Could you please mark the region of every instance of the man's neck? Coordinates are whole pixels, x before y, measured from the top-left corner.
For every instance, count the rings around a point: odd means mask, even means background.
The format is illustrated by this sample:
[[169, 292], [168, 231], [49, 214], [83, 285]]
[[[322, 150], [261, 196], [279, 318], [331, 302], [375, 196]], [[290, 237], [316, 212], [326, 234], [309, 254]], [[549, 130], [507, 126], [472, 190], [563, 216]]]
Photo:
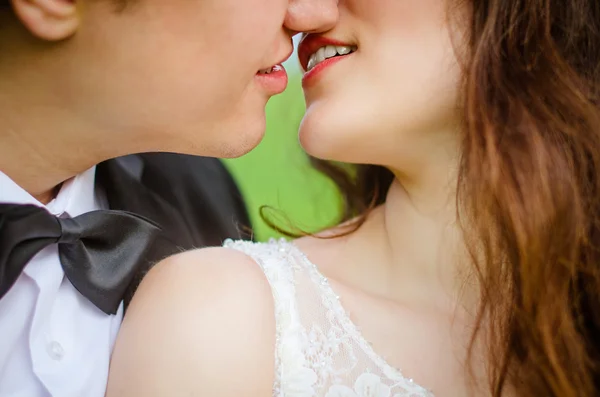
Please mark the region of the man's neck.
[[[55, 83], [51, 77], [52, 73], [40, 73], [41, 65], [34, 62], [38, 50], [28, 52], [12, 44], [11, 40], [7, 40], [0, 47], [16, 58], [8, 62], [0, 62], [0, 171], [4, 173], [23, 189], [42, 203], [47, 203], [55, 197], [62, 183], [112, 155], [106, 151], [119, 145], [109, 146], [104, 142], [115, 142], [114, 137], [90, 123], [73, 109], [73, 105], [64, 99], [69, 97], [57, 94]], [[50, 65], [50, 71], [57, 67]], [[19, 39], [15, 33], [15, 40]], [[14, 65], [20, 65], [17, 69]]]
[[45, 205], [49, 203], [54, 199], [56, 198], [62, 186], [62, 183], [47, 191], [37, 195], [33, 195], [33, 197], [41, 203]]
[[82, 122], [64, 107], [44, 104], [51, 103], [50, 99], [35, 97], [32, 92], [17, 90], [3, 80], [0, 83], [0, 170], [41, 203], [48, 203], [55, 197], [62, 183], [106, 159], [118, 155], [118, 153], [105, 153], [104, 141], [111, 141], [111, 137], [96, 130], [92, 125]]
[[85, 151], [82, 144], [69, 144], [69, 139], [63, 139], [48, 127], [43, 130], [43, 134], [36, 135], [25, 128], [18, 129], [9, 124], [0, 122], [0, 170], [31, 195], [42, 203], [47, 204], [55, 198], [63, 182], [88, 169], [102, 159], [89, 152]]

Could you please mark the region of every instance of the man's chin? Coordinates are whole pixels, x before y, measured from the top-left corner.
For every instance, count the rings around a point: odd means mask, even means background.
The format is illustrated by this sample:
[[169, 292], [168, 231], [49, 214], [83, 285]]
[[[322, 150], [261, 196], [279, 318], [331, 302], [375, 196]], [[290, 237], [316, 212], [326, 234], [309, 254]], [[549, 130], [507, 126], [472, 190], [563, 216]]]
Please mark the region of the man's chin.
[[191, 153], [196, 155], [228, 159], [238, 158], [247, 154], [256, 148], [262, 141], [265, 135], [265, 126], [259, 129], [257, 128], [252, 129], [248, 128], [236, 134], [229, 132], [230, 136], [228, 140], [219, 142], [211, 148], [207, 147], [204, 147], [205, 150], [199, 150], [199, 153]]

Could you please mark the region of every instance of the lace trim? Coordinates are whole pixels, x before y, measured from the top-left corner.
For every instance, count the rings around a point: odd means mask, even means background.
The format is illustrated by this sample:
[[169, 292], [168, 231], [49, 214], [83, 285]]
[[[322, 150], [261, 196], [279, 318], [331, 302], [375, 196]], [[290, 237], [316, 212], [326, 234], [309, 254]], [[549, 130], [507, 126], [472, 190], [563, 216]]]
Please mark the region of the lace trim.
[[424, 388], [414, 382], [414, 379], [404, 377], [400, 370], [392, 366], [380, 355], [375, 352], [372, 345], [362, 334], [358, 327], [351, 319], [348, 313], [341, 303], [340, 296], [336, 294], [330, 284], [328, 279], [320, 272], [318, 268], [294, 243], [290, 243], [284, 240], [280, 240], [279, 244], [285, 244], [291, 246], [295, 254], [299, 256], [308, 270], [312, 281], [319, 286], [322, 296], [322, 301], [324, 305], [335, 313], [343, 327], [345, 332], [351, 337], [388, 378], [400, 385], [407, 383], [409, 387], [413, 387], [421, 388], [422, 392], [430, 394], [432, 392]]
[[[257, 244], [252, 242], [227, 240], [222, 246], [240, 251], [252, 258], [263, 270], [272, 287], [272, 291], [275, 304], [276, 328], [275, 357], [276, 372], [273, 388], [274, 396], [285, 397], [289, 394], [296, 396], [314, 396], [315, 376], [314, 372], [302, 373], [303, 380], [312, 379], [308, 382], [294, 382], [296, 376], [307, 369], [304, 354], [301, 349], [300, 335], [305, 331], [298, 316], [295, 294], [295, 279], [293, 269], [303, 268], [308, 271], [309, 278], [320, 289], [322, 305], [333, 313], [348, 338], [353, 340], [358, 346], [388, 379], [395, 383], [394, 387], [406, 388], [426, 396], [433, 396], [432, 392], [415, 383], [413, 379], [404, 377], [399, 369], [393, 367], [381, 356], [375, 352], [370, 342], [366, 340], [341, 303], [340, 296], [335, 293], [328, 280], [300, 249], [293, 243], [283, 239], [277, 240], [271, 239], [268, 244]], [[286, 367], [285, 363], [295, 363], [290, 367]], [[283, 262], [292, 266], [280, 266]], [[295, 255], [300, 261], [292, 260]], [[293, 378], [287, 379], [286, 374]]]

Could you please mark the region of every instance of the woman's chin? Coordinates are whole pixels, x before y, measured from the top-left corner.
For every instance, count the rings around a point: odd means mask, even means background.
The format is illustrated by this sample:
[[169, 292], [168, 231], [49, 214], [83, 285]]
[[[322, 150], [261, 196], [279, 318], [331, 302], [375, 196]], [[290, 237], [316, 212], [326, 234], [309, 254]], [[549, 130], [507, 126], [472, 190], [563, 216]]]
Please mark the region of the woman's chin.
[[349, 149], [348, 145], [330, 134], [321, 134], [315, 131], [311, 131], [310, 133], [304, 133], [300, 132], [299, 137], [300, 144], [305, 152], [309, 155], [315, 158], [328, 161], [344, 162], [349, 163], [355, 163], [356, 161], [355, 155], [352, 150], [347, 150]]
[[357, 157], [362, 157], [357, 149], [362, 146], [363, 134], [355, 128], [343, 117], [318, 117], [326, 114], [322, 112], [311, 112], [309, 108], [299, 127], [299, 143], [307, 154], [318, 159], [352, 163], [357, 162]]
[[304, 118], [301, 123], [299, 128], [298, 139], [303, 150], [309, 155], [313, 157], [325, 160], [328, 160], [328, 155], [330, 151], [329, 145], [326, 144], [324, 134], [320, 133], [318, 129], [313, 128], [306, 122], [307, 118]]

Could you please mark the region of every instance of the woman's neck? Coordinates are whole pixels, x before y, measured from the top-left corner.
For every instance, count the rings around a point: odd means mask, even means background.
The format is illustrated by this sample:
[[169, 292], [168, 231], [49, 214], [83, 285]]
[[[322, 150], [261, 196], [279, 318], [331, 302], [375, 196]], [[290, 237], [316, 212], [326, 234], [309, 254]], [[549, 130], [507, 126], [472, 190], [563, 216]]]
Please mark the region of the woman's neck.
[[465, 283], [470, 272], [466, 265], [468, 257], [465, 252], [463, 237], [457, 218], [456, 187], [457, 176], [456, 167], [447, 166], [441, 167], [432, 166], [430, 170], [421, 170], [419, 179], [412, 179], [395, 171], [396, 178], [390, 188], [385, 204], [381, 210], [381, 220], [387, 246], [388, 272], [391, 280], [413, 280], [416, 286], [433, 291], [439, 291], [442, 300], [471, 308], [476, 304], [478, 295], [474, 289], [465, 289]]

